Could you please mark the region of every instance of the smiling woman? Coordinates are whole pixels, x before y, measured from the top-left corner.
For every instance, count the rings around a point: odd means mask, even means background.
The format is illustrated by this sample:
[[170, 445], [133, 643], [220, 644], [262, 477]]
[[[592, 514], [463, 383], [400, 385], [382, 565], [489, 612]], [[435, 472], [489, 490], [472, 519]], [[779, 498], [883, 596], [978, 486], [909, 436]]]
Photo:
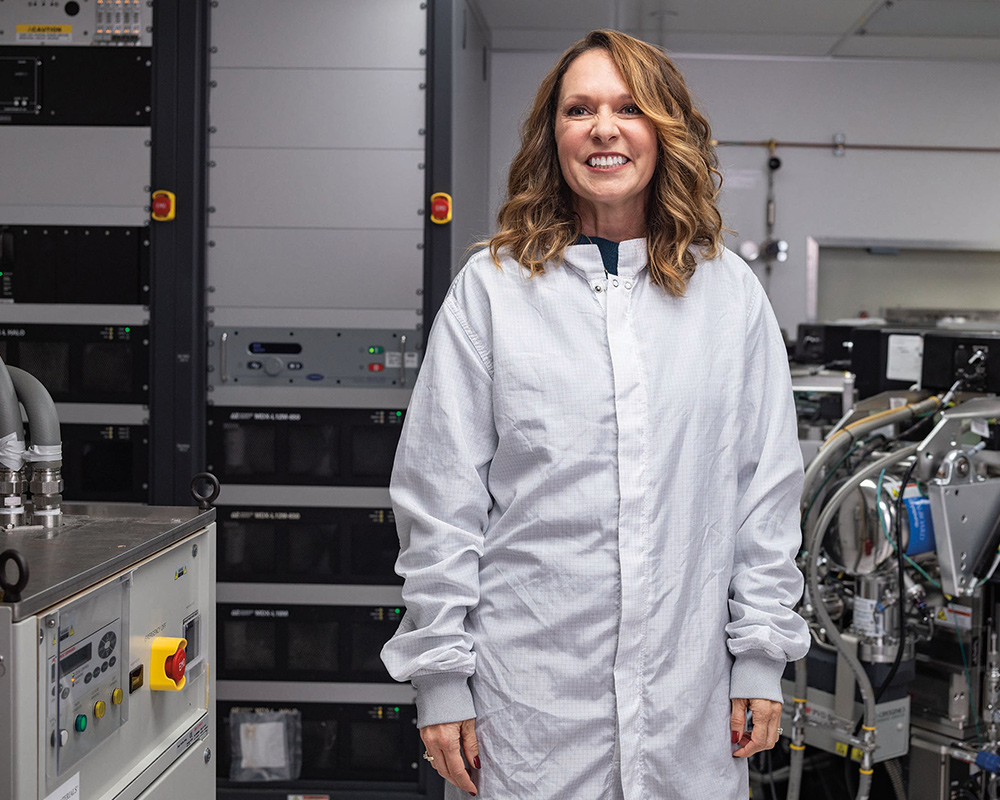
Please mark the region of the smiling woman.
[[[708, 259], [720, 253], [722, 222], [714, 201], [721, 183], [709, 125], [696, 107], [680, 72], [659, 49], [616, 31], [594, 31], [567, 51], [542, 82], [521, 132], [522, 147], [511, 164], [507, 190], [508, 198], [498, 215], [498, 232], [488, 243], [496, 264], [503, 248], [535, 275], [544, 270], [545, 261], [558, 261], [565, 247], [576, 242], [581, 234], [591, 235], [593, 206], [587, 206], [587, 189], [596, 184], [580, 179], [589, 167], [566, 162], [595, 155], [626, 155], [608, 142], [634, 141], [645, 147], [646, 132], [652, 133], [655, 156], [645, 184], [641, 182], [646, 170], [628, 169], [636, 201], [645, 193], [653, 202], [633, 206], [627, 236], [646, 236], [651, 280], [675, 296], [681, 296], [696, 264], [692, 244]], [[564, 106], [577, 92], [602, 94], [580, 99], [608, 104], [603, 113], [584, 102]], [[577, 145], [583, 150], [570, 155], [569, 148]], [[623, 222], [628, 216], [623, 208], [617, 215]]]
[[747, 266], [720, 244], [721, 219], [714, 203], [718, 175], [706, 125], [673, 66], [661, 51], [616, 31], [596, 31], [569, 50], [542, 83], [510, 172], [509, 197], [499, 216], [499, 233], [458, 274], [435, 320], [396, 454], [390, 490], [402, 548], [396, 569], [404, 578], [405, 618], [381, 654], [390, 674], [415, 686], [424, 756], [448, 782], [447, 800], [478, 794], [481, 800], [645, 800], [651, 798], [734, 800], [747, 794], [746, 757], [776, 744], [781, 707], [780, 676], [787, 660], [803, 657], [809, 642], [804, 623], [793, 611], [803, 582], [796, 565], [801, 462], [785, 348], [762, 288]]
[[555, 139], [562, 174], [572, 194], [573, 210], [580, 220], [581, 234], [619, 241], [641, 237], [645, 232], [646, 209], [657, 158], [656, 130], [638, 107], [608, 51], [594, 49], [584, 53], [571, 63], [561, 83], [555, 127]]

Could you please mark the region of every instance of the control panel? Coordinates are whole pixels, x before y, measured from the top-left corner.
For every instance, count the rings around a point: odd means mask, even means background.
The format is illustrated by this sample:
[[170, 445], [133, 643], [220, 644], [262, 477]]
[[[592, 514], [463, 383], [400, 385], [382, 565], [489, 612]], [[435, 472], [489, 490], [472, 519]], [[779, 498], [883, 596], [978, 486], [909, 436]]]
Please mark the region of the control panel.
[[210, 366], [209, 383], [213, 386], [278, 386], [409, 387], [414, 380], [421, 360], [418, 344], [422, 339], [415, 330], [296, 328], [240, 328], [215, 328], [210, 341]]
[[45, 638], [48, 688], [45, 726], [49, 745], [46, 751], [47, 774], [52, 778], [75, 765], [128, 720], [128, 709], [125, 676], [129, 659], [127, 638], [122, 635], [128, 627], [130, 580], [120, 579], [110, 583], [68, 606], [57, 615], [48, 617], [44, 631]]
[[119, 47], [150, 45], [152, 40], [152, 13], [147, 3], [139, 0], [68, 0], [64, 2], [31, 0], [7, 0], [0, 22], [0, 44], [19, 45], [71, 46], [76, 45]]

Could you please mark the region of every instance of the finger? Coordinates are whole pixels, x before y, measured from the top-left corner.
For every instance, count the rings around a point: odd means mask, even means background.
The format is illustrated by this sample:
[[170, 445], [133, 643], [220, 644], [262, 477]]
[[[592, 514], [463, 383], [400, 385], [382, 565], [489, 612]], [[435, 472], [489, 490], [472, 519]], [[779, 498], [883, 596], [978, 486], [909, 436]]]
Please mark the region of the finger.
[[461, 752], [456, 741], [455, 747], [442, 753], [444, 771], [439, 770], [440, 775], [459, 788], [474, 796], [478, 792], [466, 768]]
[[463, 722], [460, 729], [463, 752], [469, 765], [477, 770], [481, 769], [481, 763], [479, 755], [479, 747], [475, 729], [475, 720], [471, 719]]
[[751, 699], [748, 704], [753, 714], [752, 727], [748, 735], [741, 738], [738, 749], [733, 752], [734, 757], [748, 757], [763, 750], [771, 749], [777, 741], [777, 729], [780, 718], [781, 704], [775, 701], [759, 699]]
[[778, 727], [780, 723], [782, 706], [780, 702], [762, 699], [751, 701], [751, 706], [754, 710], [754, 728], [760, 725], [763, 729], [764, 749], [770, 749], [775, 745], [778, 739]]
[[746, 724], [746, 716], [747, 700], [738, 698], [731, 701], [731, 712], [730, 725], [731, 731], [737, 735], [733, 742], [735, 745], [743, 735]]
[[442, 778], [475, 796], [476, 791], [462, 760], [460, 741], [461, 724], [456, 722], [431, 725], [419, 730], [432, 766]]

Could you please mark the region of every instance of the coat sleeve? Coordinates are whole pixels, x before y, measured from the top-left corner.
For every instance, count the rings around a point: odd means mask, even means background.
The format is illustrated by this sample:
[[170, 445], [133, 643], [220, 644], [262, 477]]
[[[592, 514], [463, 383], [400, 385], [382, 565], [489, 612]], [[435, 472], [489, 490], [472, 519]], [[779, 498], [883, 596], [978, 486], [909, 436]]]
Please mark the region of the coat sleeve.
[[739, 454], [737, 524], [733, 575], [730, 585], [728, 647], [734, 658], [729, 696], [736, 698], [763, 698], [781, 701], [780, 678], [787, 661], [803, 658], [810, 646], [805, 621], [793, 610], [802, 593], [803, 576], [793, 561], [801, 545], [798, 509], [803, 480], [802, 465], [787, 356], [777, 322], [759, 284], [754, 279], [747, 317], [747, 334], [743, 400], [740, 412], [742, 432]]
[[404, 578], [403, 596], [406, 612], [398, 630], [382, 651], [383, 661], [394, 680], [411, 681], [417, 691], [418, 726], [462, 720], [476, 716], [467, 679], [475, 670], [474, 642], [465, 629], [466, 613], [479, 602], [479, 563], [492, 500], [487, 488], [488, 470], [498, 443], [493, 416], [491, 360], [485, 342], [473, 329], [453, 285], [436, 319], [409, 405], [392, 472], [390, 492], [401, 547], [395, 570]]

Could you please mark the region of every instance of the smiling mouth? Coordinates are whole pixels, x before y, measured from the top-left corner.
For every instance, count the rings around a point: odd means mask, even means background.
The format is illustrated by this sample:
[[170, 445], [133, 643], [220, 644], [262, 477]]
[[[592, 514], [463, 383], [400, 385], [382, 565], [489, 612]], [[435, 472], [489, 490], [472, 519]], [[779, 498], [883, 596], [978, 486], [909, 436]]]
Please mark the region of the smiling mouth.
[[619, 154], [614, 156], [593, 156], [587, 160], [588, 166], [600, 169], [609, 169], [621, 166], [628, 163], [629, 159]]

